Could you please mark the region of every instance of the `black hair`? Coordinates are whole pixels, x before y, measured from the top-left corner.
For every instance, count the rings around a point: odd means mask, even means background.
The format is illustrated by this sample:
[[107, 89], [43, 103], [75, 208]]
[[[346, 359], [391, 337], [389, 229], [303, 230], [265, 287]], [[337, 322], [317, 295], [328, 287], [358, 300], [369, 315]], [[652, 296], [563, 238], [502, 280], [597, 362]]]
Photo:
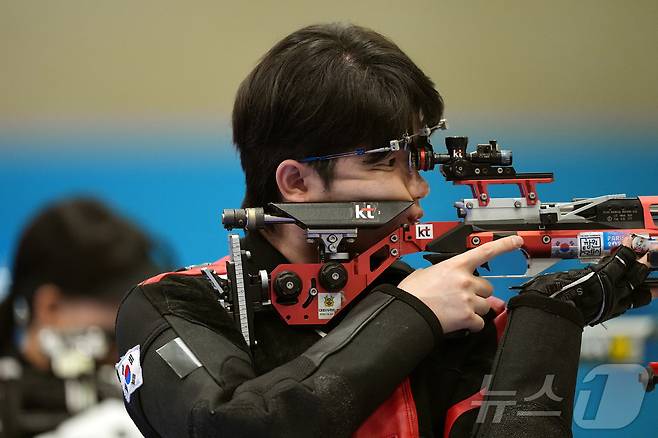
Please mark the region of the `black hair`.
[[32, 219], [22, 232], [14, 255], [11, 275], [12, 280], [8, 296], [0, 305], [0, 352], [10, 348], [12, 335], [16, 322], [14, 312], [16, 305], [22, 305], [23, 310], [31, 311], [34, 292], [43, 284], [52, 284], [58, 287], [64, 295], [90, 297], [96, 299], [118, 301], [130, 286], [162, 269], [163, 262], [154, 257], [154, 242], [134, 225], [116, 214], [98, 201], [86, 198], [76, 198], [55, 203], [45, 208]]
[[[285, 159], [298, 159], [346, 151], [360, 147], [378, 147], [388, 145], [389, 140], [398, 138], [420, 124], [434, 125], [443, 116], [443, 101], [433, 83], [393, 42], [376, 32], [359, 26], [334, 23], [305, 27], [284, 38], [268, 51], [239, 87], [233, 110], [233, 141], [239, 153], [246, 180], [246, 194], [242, 207], [258, 207], [280, 200], [275, 174], [277, 166]], [[332, 177], [332, 161], [319, 161], [312, 163], [326, 184], [330, 184]]]

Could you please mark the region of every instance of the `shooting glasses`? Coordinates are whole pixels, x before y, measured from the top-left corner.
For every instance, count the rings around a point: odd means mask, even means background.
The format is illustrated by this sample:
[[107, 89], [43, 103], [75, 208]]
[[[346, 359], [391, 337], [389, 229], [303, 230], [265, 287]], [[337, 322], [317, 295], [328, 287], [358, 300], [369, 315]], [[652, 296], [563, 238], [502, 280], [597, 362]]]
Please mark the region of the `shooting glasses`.
[[[430, 141], [430, 137], [433, 132], [437, 130], [445, 130], [448, 128], [446, 119], [441, 119], [435, 126], [429, 127], [425, 126], [415, 133], [411, 134], [405, 133], [402, 138], [391, 140], [388, 146], [373, 149], [359, 148], [351, 151], [320, 156], [308, 157], [298, 161], [304, 163], [336, 159], [345, 157], [387, 153], [403, 150], [409, 152], [409, 168], [412, 170], [431, 170], [437, 161], [433, 149]], [[426, 139], [422, 144], [414, 139]]]

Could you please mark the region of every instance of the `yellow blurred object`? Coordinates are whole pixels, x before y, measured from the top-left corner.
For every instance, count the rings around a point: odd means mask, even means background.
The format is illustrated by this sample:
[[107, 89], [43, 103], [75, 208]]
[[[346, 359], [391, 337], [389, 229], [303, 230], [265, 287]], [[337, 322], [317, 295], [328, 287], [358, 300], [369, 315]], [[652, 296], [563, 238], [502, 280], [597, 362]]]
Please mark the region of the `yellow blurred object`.
[[628, 361], [631, 357], [633, 353], [632, 343], [631, 339], [627, 336], [613, 336], [610, 341], [609, 350], [609, 355], [611, 360], [618, 362]]

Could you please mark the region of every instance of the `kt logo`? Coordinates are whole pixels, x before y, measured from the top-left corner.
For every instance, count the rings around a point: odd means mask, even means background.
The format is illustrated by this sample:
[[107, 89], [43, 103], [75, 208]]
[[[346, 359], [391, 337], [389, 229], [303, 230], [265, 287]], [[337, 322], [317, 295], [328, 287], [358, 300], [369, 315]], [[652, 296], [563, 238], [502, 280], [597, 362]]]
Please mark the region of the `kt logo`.
[[376, 208], [372, 207], [371, 208], [371, 204], [366, 204], [366, 206], [362, 208], [359, 204], [355, 204], [355, 218], [358, 219], [375, 219], [374, 213], [376, 210]]
[[416, 239], [433, 239], [433, 228], [432, 224], [417, 224], [416, 227]]

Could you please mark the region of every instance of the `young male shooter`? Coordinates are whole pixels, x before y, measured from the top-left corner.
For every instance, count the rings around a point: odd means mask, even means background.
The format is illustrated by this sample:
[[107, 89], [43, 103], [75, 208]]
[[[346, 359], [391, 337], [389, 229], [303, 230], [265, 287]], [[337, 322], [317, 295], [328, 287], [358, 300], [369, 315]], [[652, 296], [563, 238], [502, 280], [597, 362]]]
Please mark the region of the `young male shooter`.
[[[127, 410], [146, 436], [382, 436], [469, 436], [478, 410], [458, 403], [477, 393], [494, 362], [497, 339], [489, 297], [493, 286], [472, 274], [484, 262], [521, 246], [521, 238], [510, 237], [487, 244], [437, 265], [410, 273], [404, 266], [388, 270], [361, 298], [331, 323], [324, 337], [313, 329], [286, 325], [272, 309], [254, 314], [255, 348], [249, 349], [227, 313], [218, 302], [212, 276], [223, 271], [223, 264], [160, 275], [137, 286], [126, 296], [117, 318], [117, 336], [122, 357], [118, 367], [123, 381]], [[233, 112], [233, 133], [246, 177], [245, 207], [262, 207], [273, 201], [308, 202], [371, 200], [415, 201], [393, 226], [416, 222], [424, 215], [419, 203], [430, 188], [410, 164], [405, 151], [327, 159], [328, 155], [385, 146], [403, 134], [436, 124], [443, 114], [443, 102], [430, 79], [393, 43], [373, 31], [356, 26], [333, 24], [307, 27], [284, 38], [267, 53], [239, 88]], [[627, 248], [593, 269], [542, 277], [511, 302], [509, 328], [496, 363], [492, 389], [518, 390], [516, 411], [533, 406], [559, 412], [559, 417], [527, 419], [524, 431], [535, 430], [541, 436], [569, 436], [571, 408], [582, 326], [586, 323], [597, 323], [650, 300], [650, 291], [641, 285], [647, 271]], [[317, 249], [307, 243], [303, 231], [293, 225], [279, 225], [262, 232], [247, 232], [243, 247], [250, 251], [254, 268], [270, 271], [281, 263], [314, 263]], [[508, 408], [502, 424], [484, 423], [480, 436], [512, 436], [516, 412]], [[540, 395], [526, 403], [523, 398], [540, 390], [546, 374], [557, 374], [553, 387], [562, 401]], [[391, 230], [360, 234], [356, 249], [365, 248]], [[456, 339], [445, 334], [465, 329], [472, 334]], [[584, 295], [572, 297], [575, 281]], [[509, 383], [507, 374], [521, 380]]]

